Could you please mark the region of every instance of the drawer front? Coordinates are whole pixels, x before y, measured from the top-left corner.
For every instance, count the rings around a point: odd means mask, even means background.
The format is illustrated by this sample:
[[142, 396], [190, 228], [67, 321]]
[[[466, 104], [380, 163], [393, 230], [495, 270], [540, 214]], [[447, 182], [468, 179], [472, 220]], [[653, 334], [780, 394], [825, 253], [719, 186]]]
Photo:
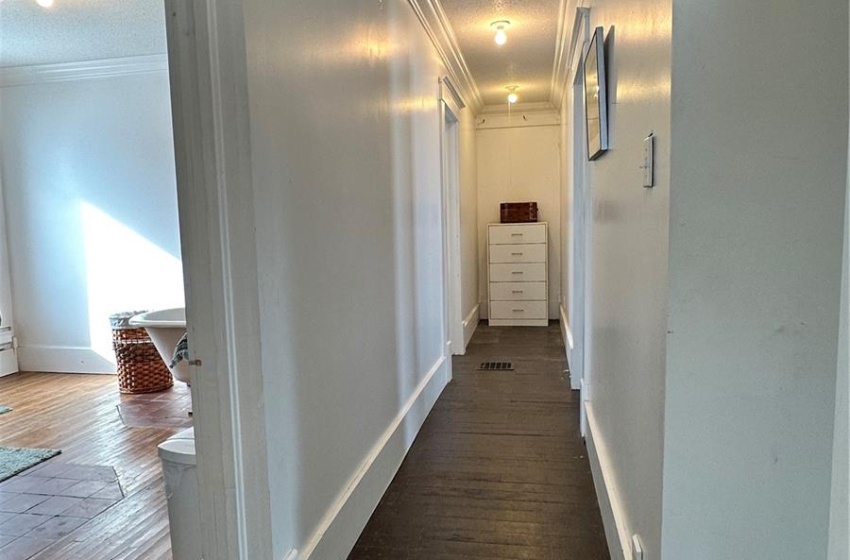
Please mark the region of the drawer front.
[[490, 284], [489, 289], [490, 299], [494, 301], [498, 300], [507, 301], [536, 300], [545, 301], [547, 298], [545, 282], [496, 282]]
[[522, 263], [520, 264], [490, 264], [490, 282], [546, 282], [546, 267], [545, 263]]
[[517, 225], [489, 225], [489, 243], [492, 245], [515, 244], [539, 244], [546, 243], [546, 224], [539, 224]]
[[490, 318], [495, 319], [547, 319], [547, 303], [544, 301], [490, 301]]
[[546, 262], [546, 244], [517, 244], [513, 245], [490, 245], [490, 263], [513, 263], [536, 262]]

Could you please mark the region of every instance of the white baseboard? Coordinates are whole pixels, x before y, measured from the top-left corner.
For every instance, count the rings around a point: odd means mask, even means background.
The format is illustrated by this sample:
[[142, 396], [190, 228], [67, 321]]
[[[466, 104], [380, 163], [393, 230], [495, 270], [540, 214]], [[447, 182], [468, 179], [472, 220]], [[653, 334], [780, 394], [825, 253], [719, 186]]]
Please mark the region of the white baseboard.
[[564, 341], [565, 348], [569, 356], [574, 346], [573, 338], [566, 312], [566, 310], [563, 304], [559, 304], [560, 322], [562, 334]]
[[560, 302], [557, 300], [549, 300], [548, 305], [547, 312], [548, 310], [548, 316], [550, 320], [559, 320], [559, 312]]
[[560, 303], [559, 307], [560, 313], [560, 323], [567, 361], [569, 365], [571, 375], [570, 376], [571, 389], [578, 390], [581, 388], [581, 379], [579, 376], [579, 372], [573, 373], [574, 341], [564, 305]]
[[7, 349], [0, 351], [0, 377], [13, 374], [19, 371], [17, 356], [14, 348], [8, 348]]
[[426, 418], [448, 381], [448, 361], [444, 355], [435, 363], [414, 391], [394, 420], [378, 440], [349, 480], [308, 540], [299, 556], [300, 560], [322, 560], [334, 558], [346, 558], [396, 473]]
[[472, 310], [463, 322], [463, 333], [464, 339], [463, 348], [466, 349], [480, 322], [480, 304], [476, 304]]
[[116, 374], [116, 364], [112, 361], [108, 360], [90, 348], [82, 347], [33, 346], [19, 346], [18, 351], [18, 360], [21, 371], [68, 373]]
[[625, 560], [631, 557], [630, 533], [619, 493], [616, 485], [614, 473], [606, 445], [597, 424], [591, 403], [587, 401], [586, 406], [587, 427], [586, 440], [588, 455], [610, 554], [612, 560]]

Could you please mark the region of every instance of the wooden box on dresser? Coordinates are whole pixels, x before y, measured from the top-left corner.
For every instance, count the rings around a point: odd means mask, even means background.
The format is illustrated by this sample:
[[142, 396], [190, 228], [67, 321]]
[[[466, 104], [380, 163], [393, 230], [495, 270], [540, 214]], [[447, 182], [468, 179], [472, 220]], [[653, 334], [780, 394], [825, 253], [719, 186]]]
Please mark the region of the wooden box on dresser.
[[489, 309], [489, 326], [548, 326], [548, 224], [544, 222], [529, 223], [488, 224]]

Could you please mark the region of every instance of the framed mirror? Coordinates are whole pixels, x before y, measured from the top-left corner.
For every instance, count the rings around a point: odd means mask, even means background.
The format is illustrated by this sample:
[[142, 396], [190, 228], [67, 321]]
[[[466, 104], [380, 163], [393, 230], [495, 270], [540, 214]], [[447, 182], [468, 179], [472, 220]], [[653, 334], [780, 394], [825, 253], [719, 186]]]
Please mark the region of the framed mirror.
[[604, 38], [604, 29], [600, 26], [595, 29], [584, 58], [584, 87], [587, 151], [589, 161], [593, 161], [602, 155], [608, 148], [608, 134], [607, 101]]

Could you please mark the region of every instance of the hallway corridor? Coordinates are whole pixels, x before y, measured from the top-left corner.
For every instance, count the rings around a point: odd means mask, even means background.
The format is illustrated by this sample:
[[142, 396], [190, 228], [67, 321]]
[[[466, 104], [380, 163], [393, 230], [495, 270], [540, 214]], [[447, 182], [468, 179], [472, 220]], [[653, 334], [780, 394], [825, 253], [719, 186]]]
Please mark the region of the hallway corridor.
[[[579, 434], [578, 393], [569, 390], [569, 379], [562, 375], [564, 350], [557, 322], [544, 328], [490, 327], [482, 322], [472, 340], [466, 355], [453, 357], [454, 378], [435, 405], [401, 467], [349, 556], [349, 560], [417, 560], [480, 559], [593, 560], [609, 558], [584, 444]], [[498, 372], [476, 371], [483, 361], [512, 361], [516, 371]]]

